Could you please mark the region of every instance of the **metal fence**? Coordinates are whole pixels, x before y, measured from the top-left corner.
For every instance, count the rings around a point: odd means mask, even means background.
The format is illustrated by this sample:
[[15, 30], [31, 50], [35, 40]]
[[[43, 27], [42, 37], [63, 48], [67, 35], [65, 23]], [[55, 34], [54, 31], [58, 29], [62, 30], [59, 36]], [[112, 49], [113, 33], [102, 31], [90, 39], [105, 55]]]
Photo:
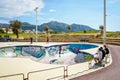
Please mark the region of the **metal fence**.
[[[62, 79], [62, 80], [69, 77], [70, 76], [85, 72], [86, 71], [90, 70], [91, 68], [94, 64], [95, 63], [94, 60], [90, 60], [92, 61], [81, 63], [76, 64], [65, 66], [55, 67], [47, 69], [34, 71], [27, 73], [27, 78], [25, 78], [23, 73], [18, 74], [14, 74], [10, 75], [0, 76], [0, 80], [58, 80]], [[110, 63], [110, 56], [107, 56], [107, 60], [109, 60], [106, 62]]]
[[59, 67], [56, 67], [42, 70], [29, 72], [27, 75], [28, 79], [29, 80], [51, 80], [56, 78], [60, 78], [61, 77], [62, 78], [66, 77], [64, 76], [65, 74], [64, 70], [65, 72], [65, 67], [63, 66]]
[[[25, 78], [23, 73], [18, 74], [14, 74], [10, 75], [0, 76], [0, 80], [53, 80], [64, 79], [71, 75], [75, 74], [79, 72], [82, 72], [89, 69], [90, 65], [90, 62], [86, 62], [84, 63], [80, 63], [72, 65], [69, 65], [65, 67], [65, 66], [56, 67], [47, 69], [34, 71], [27, 73], [27, 78]], [[84, 64], [85, 67], [86, 65], [86, 69], [84, 68], [82, 68]]]
[[2, 76], [0, 76], [0, 80], [24, 80], [24, 74], [22, 73], [18, 74], [14, 74]]

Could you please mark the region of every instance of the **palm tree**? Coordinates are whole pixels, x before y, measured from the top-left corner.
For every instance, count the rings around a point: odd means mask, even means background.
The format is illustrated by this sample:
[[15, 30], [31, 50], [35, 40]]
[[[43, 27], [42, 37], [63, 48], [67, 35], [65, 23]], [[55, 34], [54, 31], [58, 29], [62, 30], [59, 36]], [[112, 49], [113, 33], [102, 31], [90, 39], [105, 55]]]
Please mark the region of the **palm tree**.
[[49, 31], [49, 27], [46, 25], [44, 28], [45, 32], [46, 30], [47, 35], [47, 39], [46, 39], [48, 43], [49, 41], [48, 33]]
[[47, 26], [45, 26], [44, 29], [48, 35], [49, 27]]
[[101, 36], [103, 34], [104, 26], [102, 25], [100, 25], [99, 28], [101, 32]]
[[5, 28], [6, 34], [8, 35], [9, 28], [7, 28], [9, 27]]
[[87, 31], [85, 30], [82, 32], [87, 33]]
[[10, 21], [10, 25], [12, 28], [13, 33], [16, 34], [17, 38], [19, 38], [19, 35], [18, 34], [20, 29], [22, 25], [22, 23], [21, 22], [17, 20], [12, 20], [14, 21]]
[[69, 26], [68, 24], [66, 27], [68, 31], [69, 33], [71, 29], [71, 28], [70, 24]]

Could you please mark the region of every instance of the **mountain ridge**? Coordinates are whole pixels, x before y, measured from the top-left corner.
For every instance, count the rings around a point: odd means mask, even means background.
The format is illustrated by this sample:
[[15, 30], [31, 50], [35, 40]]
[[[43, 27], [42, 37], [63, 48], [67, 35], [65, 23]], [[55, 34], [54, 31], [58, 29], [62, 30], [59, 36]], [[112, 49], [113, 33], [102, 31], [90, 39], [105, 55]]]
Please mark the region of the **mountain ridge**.
[[[66, 26], [69, 25], [71, 26], [71, 30], [69, 30], [73, 32], [77, 31], [90, 30], [96, 30], [91, 27], [86, 25], [76, 24], [75, 23], [71, 24], [64, 23], [55, 21], [49, 21], [51, 22], [44, 23], [40, 25], [38, 25], [38, 30], [40, 31], [44, 31], [44, 27], [47, 26], [52, 30], [56, 31], [65, 32], [67, 31]], [[23, 22], [22, 25], [22, 30], [33, 30], [34, 29], [35, 30], [36, 29], [36, 25], [33, 25], [29, 23], [25, 22]], [[8, 24], [6, 24], [0, 23], [0, 27], [4, 27], [4, 28], [10, 25]]]

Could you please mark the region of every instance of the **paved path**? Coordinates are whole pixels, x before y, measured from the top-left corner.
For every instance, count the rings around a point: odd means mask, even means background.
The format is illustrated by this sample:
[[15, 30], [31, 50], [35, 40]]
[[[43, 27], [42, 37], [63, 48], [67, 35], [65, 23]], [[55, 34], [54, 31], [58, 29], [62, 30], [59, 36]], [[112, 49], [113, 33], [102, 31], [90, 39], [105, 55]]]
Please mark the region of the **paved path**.
[[113, 61], [111, 65], [105, 68], [104, 68], [101, 70], [91, 73], [88, 74], [83, 76], [72, 79], [70, 80], [120, 80], [120, 46], [110, 45], [109, 46], [111, 53]]

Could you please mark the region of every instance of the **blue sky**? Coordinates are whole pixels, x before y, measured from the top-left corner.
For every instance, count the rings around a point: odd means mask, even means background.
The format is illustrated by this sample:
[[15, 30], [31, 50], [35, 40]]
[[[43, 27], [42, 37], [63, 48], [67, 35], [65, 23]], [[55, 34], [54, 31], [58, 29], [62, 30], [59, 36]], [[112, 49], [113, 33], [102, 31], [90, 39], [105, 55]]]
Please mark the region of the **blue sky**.
[[[102, 25], [103, 25], [103, 0], [11, 0], [2, 0], [0, 3], [0, 12], [1, 10], [0, 17], [0, 23], [7, 23], [11, 20], [13, 20], [17, 19], [23, 22], [28, 22], [32, 24], [36, 24], [35, 21], [36, 20], [34, 8], [37, 7], [39, 7], [38, 16], [38, 24], [47, 23], [45, 22], [53, 21], [57, 21], [69, 24], [75, 23], [77, 24], [81, 24], [91, 26], [92, 28], [99, 29], [99, 26]], [[120, 31], [119, 26], [120, 28], [120, 23], [119, 25], [120, 19], [120, 9], [119, 11], [120, 4], [120, 0], [106, 0], [107, 2], [107, 31]]]

